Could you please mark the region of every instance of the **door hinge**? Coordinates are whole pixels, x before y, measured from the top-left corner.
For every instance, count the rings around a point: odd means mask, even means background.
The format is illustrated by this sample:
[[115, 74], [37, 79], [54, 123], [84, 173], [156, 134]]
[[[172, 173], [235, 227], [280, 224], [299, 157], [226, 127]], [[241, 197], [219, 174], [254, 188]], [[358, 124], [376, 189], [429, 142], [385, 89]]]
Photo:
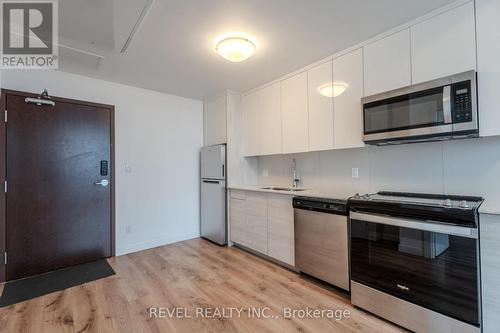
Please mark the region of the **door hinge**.
[[5, 110], [4, 115], [4, 119], [5, 123], [7, 123], [8, 117], [8, 112], [9, 111]]
[[4, 252], [4, 264], [7, 265], [7, 252]]

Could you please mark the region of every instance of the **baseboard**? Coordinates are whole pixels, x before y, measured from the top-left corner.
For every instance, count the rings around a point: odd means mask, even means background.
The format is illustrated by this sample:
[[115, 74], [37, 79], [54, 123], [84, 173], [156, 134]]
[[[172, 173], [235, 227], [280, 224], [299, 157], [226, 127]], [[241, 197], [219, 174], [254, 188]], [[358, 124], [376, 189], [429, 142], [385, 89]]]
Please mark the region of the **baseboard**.
[[178, 235], [173, 237], [157, 239], [150, 241], [138, 243], [131, 244], [123, 246], [117, 246], [116, 251], [116, 256], [118, 256], [140, 251], [174, 243], [191, 239], [197, 238], [201, 237], [199, 233], [192, 233], [188, 234]]

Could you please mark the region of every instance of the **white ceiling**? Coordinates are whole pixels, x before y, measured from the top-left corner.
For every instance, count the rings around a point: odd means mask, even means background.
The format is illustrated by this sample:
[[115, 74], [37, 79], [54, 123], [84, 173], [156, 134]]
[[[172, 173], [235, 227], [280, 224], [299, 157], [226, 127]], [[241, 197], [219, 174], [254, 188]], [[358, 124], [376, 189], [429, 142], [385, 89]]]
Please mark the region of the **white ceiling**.
[[[226, 89], [244, 92], [273, 79], [312, 63], [449, 3], [453, 0], [239, 0], [60, 0], [59, 14], [60, 40], [60, 70], [197, 99], [203, 99]], [[242, 63], [231, 63], [220, 57], [213, 49], [213, 40], [217, 35], [227, 31], [242, 31], [255, 36], [258, 49], [254, 56]], [[149, 9], [125, 53], [120, 52], [145, 8]]]

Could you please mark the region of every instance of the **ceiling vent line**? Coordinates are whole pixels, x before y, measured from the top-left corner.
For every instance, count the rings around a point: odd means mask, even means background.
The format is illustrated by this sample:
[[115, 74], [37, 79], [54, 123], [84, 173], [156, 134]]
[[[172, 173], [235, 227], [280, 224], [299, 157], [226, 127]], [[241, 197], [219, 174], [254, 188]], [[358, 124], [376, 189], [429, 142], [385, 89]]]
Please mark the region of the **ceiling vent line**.
[[128, 48], [132, 40], [139, 29], [143, 22], [145, 17], [146, 17], [155, 1], [156, 0], [148, 0], [144, 7], [143, 8], [140, 15], [131, 32], [124, 44], [124, 45], [119, 53], [124, 54]]
[[58, 45], [60, 47], [68, 49], [73, 51], [91, 56], [93, 56], [97, 58], [104, 59], [105, 57], [106, 56], [102, 55], [88, 51], [78, 48], [72, 47], [64, 44], [58, 43], [60, 44], [55, 44]]

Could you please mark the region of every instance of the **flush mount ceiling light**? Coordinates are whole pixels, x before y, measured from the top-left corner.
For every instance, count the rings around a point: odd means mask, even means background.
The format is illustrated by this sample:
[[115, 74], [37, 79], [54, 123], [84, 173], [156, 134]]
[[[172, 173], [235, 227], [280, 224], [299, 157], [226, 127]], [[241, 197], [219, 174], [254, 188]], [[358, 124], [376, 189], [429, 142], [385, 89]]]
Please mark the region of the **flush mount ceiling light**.
[[332, 84], [333, 83], [328, 83], [324, 84], [319, 87], [318, 88], [319, 93], [320, 91], [320, 94], [326, 97], [336, 97], [344, 93], [348, 86], [346, 83], [339, 82], [335, 82]]
[[256, 49], [256, 45], [248, 36], [235, 34], [225, 34], [218, 37], [215, 46], [216, 51], [224, 58], [232, 62], [240, 62], [245, 60], [252, 56]]

